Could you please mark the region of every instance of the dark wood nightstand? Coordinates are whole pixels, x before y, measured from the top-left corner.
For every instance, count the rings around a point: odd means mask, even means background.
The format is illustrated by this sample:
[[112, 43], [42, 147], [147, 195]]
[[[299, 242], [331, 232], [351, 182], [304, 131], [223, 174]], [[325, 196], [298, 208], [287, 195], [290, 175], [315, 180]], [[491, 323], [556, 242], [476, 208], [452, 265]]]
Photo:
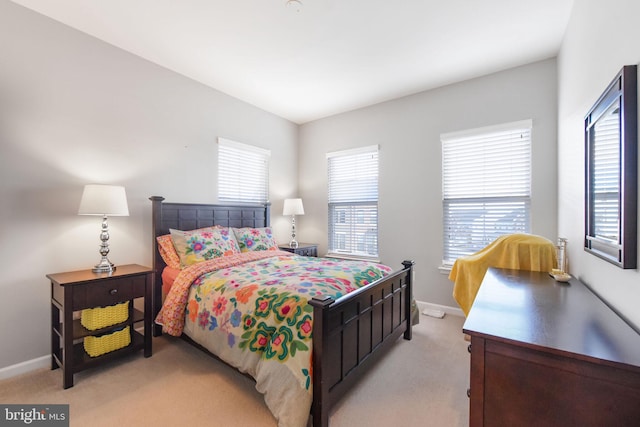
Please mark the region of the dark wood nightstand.
[[[73, 386], [73, 377], [75, 373], [121, 356], [140, 350], [144, 350], [144, 357], [150, 357], [152, 353], [152, 269], [133, 264], [120, 266], [112, 273], [94, 273], [90, 270], [67, 272], [47, 275], [51, 282], [51, 316], [52, 326], [51, 337], [52, 369], [63, 368], [63, 387], [67, 389]], [[89, 330], [82, 325], [80, 319], [74, 319], [74, 313], [85, 309], [112, 306], [129, 300], [128, 316], [125, 320], [117, 324], [95, 330]], [[99, 337], [128, 327], [131, 334], [131, 343], [125, 347], [94, 357], [88, 356], [82, 341], [87, 337]], [[134, 300], [140, 298], [144, 300], [144, 313], [134, 307]], [[135, 323], [144, 323], [144, 334], [134, 330]]]
[[303, 243], [299, 243], [298, 248], [292, 248], [287, 244], [279, 245], [279, 249], [286, 251], [291, 252], [298, 255], [313, 257], [317, 257], [317, 244]]

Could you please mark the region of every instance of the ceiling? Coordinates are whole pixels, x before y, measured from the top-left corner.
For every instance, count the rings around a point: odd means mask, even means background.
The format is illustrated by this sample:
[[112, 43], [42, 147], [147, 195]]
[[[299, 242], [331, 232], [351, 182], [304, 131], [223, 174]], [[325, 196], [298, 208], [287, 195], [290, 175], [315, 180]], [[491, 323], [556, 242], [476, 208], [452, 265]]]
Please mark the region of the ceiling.
[[300, 8], [288, 6], [283, 0], [12, 0], [17, 3], [148, 60], [296, 123], [301, 123], [551, 57], [557, 55], [570, 15], [574, 0], [304, 0]]

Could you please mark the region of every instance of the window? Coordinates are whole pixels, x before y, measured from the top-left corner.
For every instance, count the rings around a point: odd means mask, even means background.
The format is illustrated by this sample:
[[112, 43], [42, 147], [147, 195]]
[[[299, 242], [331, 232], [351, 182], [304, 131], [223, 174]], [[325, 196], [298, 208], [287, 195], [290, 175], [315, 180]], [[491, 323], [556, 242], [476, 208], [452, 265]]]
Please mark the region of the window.
[[362, 148], [331, 153], [327, 153], [328, 165], [328, 211], [329, 253], [373, 258], [378, 256], [378, 146], [371, 146]]
[[469, 255], [481, 249], [501, 235], [513, 233], [530, 233], [531, 165], [531, 119], [507, 124], [441, 135], [443, 175], [443, 265], [450, 265], [459, 257]]
[[218, 198], [220, 202], [266, 203], [269, 199], [269, 165], [270, 151], [257, 147], [232, 141], [222, 138], [218, 138]]

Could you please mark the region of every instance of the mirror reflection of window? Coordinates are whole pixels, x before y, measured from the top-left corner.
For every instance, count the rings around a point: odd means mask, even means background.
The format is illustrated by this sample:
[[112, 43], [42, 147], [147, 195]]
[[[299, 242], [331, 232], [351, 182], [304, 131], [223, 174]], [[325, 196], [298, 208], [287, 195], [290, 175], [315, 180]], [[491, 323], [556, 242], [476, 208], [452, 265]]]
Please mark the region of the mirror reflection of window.
[[620, 158], [620, 133], [619, 100], [617, 99], [594, 125], [592, 148], [593, 174], [592, 184], [594, 201], [594, 230], [595, 236], [617, 244], [619, 240], [619, 218]]

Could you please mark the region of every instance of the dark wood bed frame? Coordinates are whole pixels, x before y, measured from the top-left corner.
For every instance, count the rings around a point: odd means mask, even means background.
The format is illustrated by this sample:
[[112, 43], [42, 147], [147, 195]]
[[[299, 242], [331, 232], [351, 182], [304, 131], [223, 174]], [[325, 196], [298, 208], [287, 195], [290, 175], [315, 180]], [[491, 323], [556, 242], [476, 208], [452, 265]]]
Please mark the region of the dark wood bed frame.
[[[312, 299], [309, 303], [314, 307], [313, 336], [313, 400], [311, 413], [314, 427], [329, 426], [329, 410], [340, 398], [393, 344], [402, 334], [407, 341], [412, 338], [411, 306], [412, 298], [412, 271], [413, 261], [403, 261], [403, 268], [386, 277], [335, 300], [329, 297]], [[169, 233], [169, 229], [189, 230], [216, 225], [232, 227], [264, 227], [270, 225], [270, 204], [248, 205], [227, 205], [164, 203], [164, 197], [152, 196], [153, 255], [154, 287], [153, 295], [154, 317], [160, 310], [162, 303], [162, 272], [166, 265], [157, 250], [156, 237]], [[162, 328], [155, 324], [154, 335], [159, 337]]]

